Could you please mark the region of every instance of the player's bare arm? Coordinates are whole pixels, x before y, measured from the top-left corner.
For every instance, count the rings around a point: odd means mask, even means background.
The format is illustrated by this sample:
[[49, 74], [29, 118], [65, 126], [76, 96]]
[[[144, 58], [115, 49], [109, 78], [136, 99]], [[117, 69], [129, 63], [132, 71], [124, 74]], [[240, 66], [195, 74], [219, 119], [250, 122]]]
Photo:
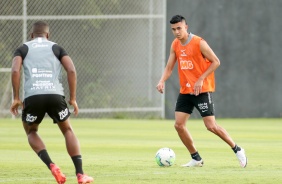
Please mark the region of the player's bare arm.
[[171, 46], [169, 58], [166, 66], [162, 76], [157, 86], [156, 85], [157, 90], [161, 93], [163, 93], [164, 89], [164, 84], [167, 79], [171, 76], [174, 66], [176, 62], [176, 57], [173, 47]]
[[77, 83], [76, 70], [72, 60], [69, 56], [63, 56], [61, 60], [61, 62], [63, 66], [67, 73], [67, 78], [69, 87], [70, 95], [69, 104], [73, 106], [74, 108], [74, 114], [77, 115], [78, 113], [78, 106], [76, 100], [76, 87]]
[[10, 108], [10, 112], [14, 115], [18, 115], [18, 107], [23, 105], [22, 104], [22, 103], [19, 96], [20, 82], [21, 73], [20, 73], [22, 65], [22, 58], [19, 56], [17, 56], [13, 58], [12, 65], [11, 73], [13, 93], [13, 102]]
[[217, 57], [213, 51], [207, 43], [206, 41], [202, 40], [200, 42], [200, 49], [205, 58], [207, 58], [211, 63], [211, 64], [207, 70], [203, 73], [195, 84], [194, 87], [194, 93], [195, 95], [199, 95], [201, 92], [203, 84], [204, 79], [208, 76], [218, 68], [220, 64], [220, 60]]

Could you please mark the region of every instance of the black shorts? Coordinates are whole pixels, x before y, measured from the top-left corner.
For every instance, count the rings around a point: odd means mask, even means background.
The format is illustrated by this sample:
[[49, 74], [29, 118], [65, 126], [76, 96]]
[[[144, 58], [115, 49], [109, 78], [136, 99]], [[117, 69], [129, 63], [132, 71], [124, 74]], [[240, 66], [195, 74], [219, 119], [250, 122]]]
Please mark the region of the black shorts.
[[209, 92], [205, 93], [202, 93], [197, 96], [190, 94], [179, 94], [176, 104], [175, 111], [182, 112], [190, 114], [192, 114], [194, 107], [196, 107], [202, 117], [210, 116], [214, 116], [214, 104], [212, 100], [212, 94]]
[[70, 112], [69, 110], [64, 96], [53, 94], [46, 94], [42, 95], [37, 95], [31, 96], [25, 99], [23, 103], [24, 109], [23, 107], [22, 117], [22, 121], [27, 123], [30, 124], [36, 123], [37, 124], [41, 123], [46, 113], [53, 119], [53, 123], [63, 122], [64, 121], [70, 116]]

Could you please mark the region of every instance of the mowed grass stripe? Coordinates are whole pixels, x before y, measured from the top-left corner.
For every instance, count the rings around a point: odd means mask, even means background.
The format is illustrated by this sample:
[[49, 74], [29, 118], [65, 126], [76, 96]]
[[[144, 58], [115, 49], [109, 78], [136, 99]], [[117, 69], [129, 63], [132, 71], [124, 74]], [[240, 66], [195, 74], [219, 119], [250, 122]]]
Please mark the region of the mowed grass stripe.
[[[173, 126], [174, 120], [136, 120], [78, 119], [72, 118], [71, 122], [75, 132], [80, 141], [85, 173], [95, 177], [95, 183], [107, 184], [112, 183], [130, 184], [153, 183], [225, 183], [248, 183], [252, 184], [269, 183], [282, 183], [282, 169], [281, 165], [282, 145], [282, 119], [218, 119], [217, 122], [225, 128], [237, 143], [245, 148], [249, 161], [247, 168], [241, 168], [232, 150], [222, 141], [218, 137], [207, 131], [200, 119], [187, 121], [187, 126], [194, 138], [195, 144], [205, 162], [204, 168], [183, 168], [179, 166], [189, 161], [190, 157], [186, 149], [182, 144]], [[0, 119], [0, 183], [20, 183], [25, 184], [29, 183], [45, 184], [55, 183], [53, 177], [47, 168], [30, 148], [21, 124], [20, 119]], [[64, 140], [57, 126], [52, 124], [51, 120], [47, 118], [40, 127], [39, 133], [45, 142], [52, 160], [60, 166], [62, 170], [67, 176], [67, 183], [77, 183], [74, 174], [74, 168], [65, 148]], [[176, 154], [176, 163], [171, 168], [160, 168], [155, 162], [154, 157], [157, 150], [162, 147], [171, 147]]]

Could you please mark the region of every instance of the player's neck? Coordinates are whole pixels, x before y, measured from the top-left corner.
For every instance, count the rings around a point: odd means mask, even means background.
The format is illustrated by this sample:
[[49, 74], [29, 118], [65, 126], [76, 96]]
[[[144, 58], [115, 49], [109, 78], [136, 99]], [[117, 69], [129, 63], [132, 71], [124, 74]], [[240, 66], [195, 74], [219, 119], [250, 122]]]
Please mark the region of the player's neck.
[[43, 37], [40, 36], [32, 38], [32, 40], [39, 39], [43, 40], [47, 40], [49, 39], [43, 36], [41, 36]]
[[183, 44], [184, 45], [187, 41], [189, 37], [190, 32], [189, 34], [187, 31], [187, 34], [181, 39], [180, 40], [181, 44]]

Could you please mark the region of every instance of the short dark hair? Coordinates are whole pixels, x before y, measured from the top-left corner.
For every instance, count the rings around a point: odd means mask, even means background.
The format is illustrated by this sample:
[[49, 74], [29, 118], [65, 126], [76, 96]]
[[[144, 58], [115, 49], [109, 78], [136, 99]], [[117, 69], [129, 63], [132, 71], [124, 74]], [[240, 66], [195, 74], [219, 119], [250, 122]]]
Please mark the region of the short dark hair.
[[32, 30], [33, 34], [37, 35], [41, 35], [45, 33], [48, 33], [49, 31], [49, 26], [47, 22], [43, 21], [38, 21], [34, 23], [32, 27]]
[[170, 21], [171, 24], [175, 24], [179, 22], [182, 22], [184, 19], [185, 23], [186, 23], [186, 22], [185, 18], [181, 15], [176, 15], [172, 17]]

